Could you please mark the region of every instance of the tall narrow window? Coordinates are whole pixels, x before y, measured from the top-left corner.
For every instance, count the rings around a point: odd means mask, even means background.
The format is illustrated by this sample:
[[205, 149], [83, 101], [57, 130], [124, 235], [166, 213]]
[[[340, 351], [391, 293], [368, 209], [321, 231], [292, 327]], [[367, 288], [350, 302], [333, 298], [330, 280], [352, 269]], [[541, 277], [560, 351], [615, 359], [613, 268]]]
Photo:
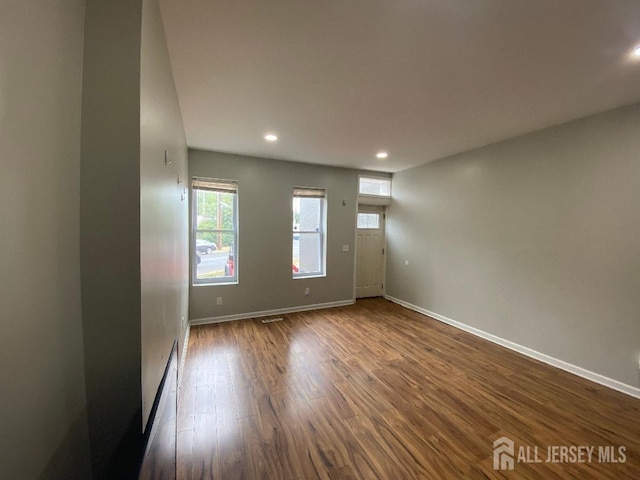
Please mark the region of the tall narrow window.
[[192, 261], [193, 283], [198, 284], [225, 283], [237, 282], [238, 251], [237, 246], [237, 208], [238, 186], [236, 181], [199, 178], [194, 178], [192, 184], [192, 223], [193, 227], [192, 244]]
[[312, 188], [295, 188], [293, 195], [293, 225], [292, 258], [292, 269], [294, 278], [325, 275], [325, 201], [326, 195], [325, 190]]

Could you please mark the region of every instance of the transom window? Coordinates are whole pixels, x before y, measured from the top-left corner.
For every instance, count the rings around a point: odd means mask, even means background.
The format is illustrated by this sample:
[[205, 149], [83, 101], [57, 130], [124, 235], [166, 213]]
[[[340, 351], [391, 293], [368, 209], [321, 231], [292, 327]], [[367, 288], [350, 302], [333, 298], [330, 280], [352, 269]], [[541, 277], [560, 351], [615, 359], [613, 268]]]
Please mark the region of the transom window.
[[368, 195], [382, 197], [390, 197], [391, 193], [391, 179], [387, 178], [381, 178], [360, 176], [359, 181], [359, 195]]
[[302, 188], [296, 187], [293, 193], [293, 221], [292, 244], [292, 273], [294, 278], [325, 275], [325, 213], [326, 193], [324, 189], [310, 188]]
[[192, 244], [192, 268], [194, 284], [230, 283], [237, 282], [238, 251], [237, 246], [237, 208], [238, 186], [237, 181], [201, 178], [194, 178], [192, 182], [192, 223], [193, 227]]

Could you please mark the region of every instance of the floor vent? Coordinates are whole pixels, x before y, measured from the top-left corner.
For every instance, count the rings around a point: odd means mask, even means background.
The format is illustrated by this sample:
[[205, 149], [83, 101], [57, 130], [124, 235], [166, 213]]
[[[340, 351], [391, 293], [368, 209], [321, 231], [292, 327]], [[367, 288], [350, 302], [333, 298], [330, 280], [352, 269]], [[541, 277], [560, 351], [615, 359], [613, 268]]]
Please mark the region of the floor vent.
[[277, 318], [263, 319], [262, 322], [263, 324], [276, 322], [281, 321], [284, 319], [281, 317], [279, 317]]

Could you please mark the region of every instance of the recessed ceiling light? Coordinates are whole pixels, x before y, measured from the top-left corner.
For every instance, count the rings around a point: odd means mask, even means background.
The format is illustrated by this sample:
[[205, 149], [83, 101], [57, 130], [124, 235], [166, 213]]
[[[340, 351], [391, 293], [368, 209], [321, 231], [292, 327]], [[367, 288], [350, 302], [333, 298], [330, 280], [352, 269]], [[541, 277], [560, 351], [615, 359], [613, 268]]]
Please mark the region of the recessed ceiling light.
[[274, 142], [278, 140], [278, 137], [274, 134], [266, 134], [264, 137], [265, 140], [269, 142]]
[[633, 48], [631, 55], [636, 58], [640, 58], [640, 44]]
[[376, 157], [379, 159], [384, 159], [388, 157], [388, 153], [383, 151], [376, 153]]

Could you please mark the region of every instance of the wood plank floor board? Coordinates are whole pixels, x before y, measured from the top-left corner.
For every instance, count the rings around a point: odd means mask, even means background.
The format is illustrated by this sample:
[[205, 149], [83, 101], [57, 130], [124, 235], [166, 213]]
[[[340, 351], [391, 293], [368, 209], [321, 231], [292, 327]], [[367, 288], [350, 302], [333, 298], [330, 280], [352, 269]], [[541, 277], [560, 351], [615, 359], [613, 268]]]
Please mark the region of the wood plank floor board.
[[[283, 321], [263, 324], [260, 319], [195, 326], [191, 330], [178, 412], [178, 479], [310, 480], [375, 479], [607, 479], [640, 478], [640, 401], [557, 369], [381, 299], [366, 299], [345, 307], [283, 315]], [[503, 436], [511, 438], [517, 446], [537, 446], [545, 453], [549, 446], [626, 446], [625, 463], [517, 463], [512, 471], [493, 470], [493, 441]]]
[[228, 406], [216, 409], [216, 436], [217, 443], [216, 447], [218, 456], [217, 461], [217, 469], [219, 476], [213, 478], [222, 478], [232, 480], [242, 478], [242, 464], [244, 451], [238, 417], [236, 409], [230, 405], [226, 405]]
[[[193, 476], [193, 440], [194, 430], [191, 429], [178, 431], [177, 436], [177, 478], [184, 480], [192, 480]], [[177, 422], [181, 422], [179, 418]]]
[[[217, 435], [217, 421], [215, 413], [195, 414], [193, 434], [193, 442], [191, 451], [192, 461], [192, 474], [194, 479], [207, 479], [220, 478], [217, 466], [219, 458]], [[181, 452], [180, 447], [177, 452]]]
[[[389, 411], [372, 415], [371, 419], [375, 426], [378, 435], [399, 452], [398, 456], [411, 472], [411, 476], [417, 478], [433, 478], [439, 469], [445, 468], [439, 455], [437, 455], [429, 448], [428, 437], [429, 430], [421, 429], [414, 429], [400, 412]], [[405, 459], [410, 459], [409, 463]]]
[[372, 419], [374, 415], [368, 416], [357, 416], [344, 420], [352, 434], [361, 446], [363, 450], [369, 458], [369, 464], [375, 470], [376, 474], [379, 478], [412, 478], [415, 466], [414, 462], [406, 462], [402, 455], [404, 452], [397, 448], [397, 443], [395, 437], [391, 436], [386, 437], [378, 430], [379, 426], [375, 424]]
[[186, 430], [192, 430], [194, 427], [194, 418], [197, 386], [188, 386], [182, 385], [180, 392], [180, 400], [178, 404], [178, 417], [177, 424], [178, 432]]
[[257, 384], [253, 385], [249, 385], [238, 388], [234, 388], [234, 395], [236, 411], [239, 418], [250, 416], [258, 415], [259, 411], [258, 404], [258, 399], [264, 394], [262, 389]]
[[[344, 438], [349, 438], [351, 434], [344, 418], [340, 416], [339, 407], [333, 401], [331, 396], [327, 396], [320, 398], [314, 399], [309, 402], [309, 411], [305, 413], [306, 423], [306, 427], [312, 440], [313, 445], [325, 462], [329, 470], [335, 470], [345, 466], [349, 466], [351, 455], [349, 450], [343, 442]], [[352, 418], [356, 415], [351, 415], [345, 418]]]
[[273, 455], [265, 455], [264, 448], [264, 443], [256, 415], [239, 419], [240, 428], [244, 448], [243, 453], [243, 473], [245, 478], [263, 480], [269, 480], [273, 478], [283, 478], [275, 476], [283, 474]]

